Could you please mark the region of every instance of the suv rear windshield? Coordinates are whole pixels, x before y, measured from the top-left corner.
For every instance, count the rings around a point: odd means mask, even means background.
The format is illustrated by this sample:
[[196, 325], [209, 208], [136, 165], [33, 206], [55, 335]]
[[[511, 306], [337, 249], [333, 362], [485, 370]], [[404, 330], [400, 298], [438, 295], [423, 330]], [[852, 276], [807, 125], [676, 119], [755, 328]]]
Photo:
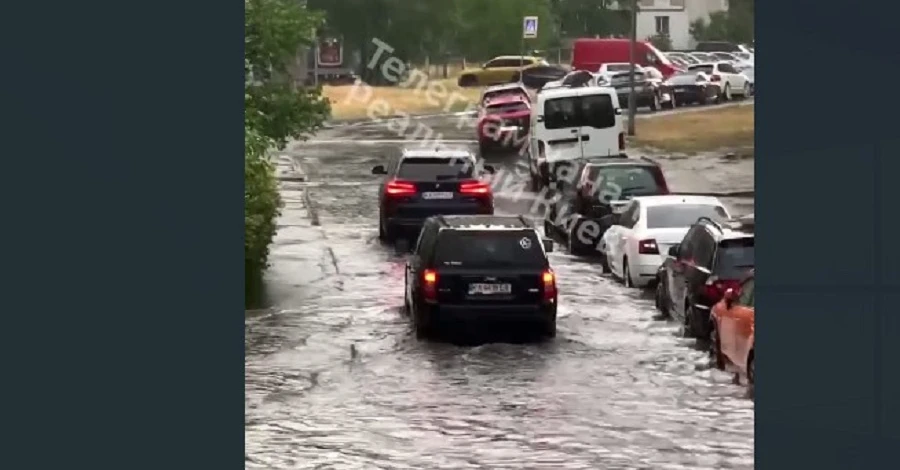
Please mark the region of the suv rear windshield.
[[474, 172], [474, 165], [471, 159], [461, 158], [454, 159], [448, 158], [418, 157], [413, 157], [409, 158], [404, 158], [401, 162], [396, 176], [401, 179], [430, 181], [440, 179], [469, 178], [473, 176]]
[[610, 166], [589, 167], [588, 180], [592, 185], [594, 196], [609, 200], [617, 200], [626, 197], [631, 197], [645, 195], [655, 195], [661, 193], [662, 179], [661, 173], [657, 168], [643, 165], [614, 165]]
[[745, 238], [729, 239], [721, 241], [716, 256], [716, 262], [715, 273], [720, 277], [728, 279], [742, 279], [754, 266], [754, 249], [755, 237], [747, 237]]
[[455, 266], [477, 268], [504, 267], [516, 267], [542, 269], [546, 266], [547, 262], [541, 246], [541, 241], [533, 230], [485, 231], [463, 231], [445, 230], [440, 233], [435, 250], [435, 264], [441, 266]]
[[578, 96], [550, 99], [544, 103], [545, 127], [549, 129], [555, 129], [577, 127], [611, 128], [616, 125], [616, 117], [611, 95], [605, 94], [597, 94], [593, 95]]
[[708, 217], [718, 222], [725, 222], [728, 218], [727, 214], [721, 206], [713, 205], [689, 204], [671, 204], [673, 205], [653, 206], [647, 207], [647, 228], [651, 229], [658, 228], [672, 228], [689, 227], [695, 223], [701, 217]]

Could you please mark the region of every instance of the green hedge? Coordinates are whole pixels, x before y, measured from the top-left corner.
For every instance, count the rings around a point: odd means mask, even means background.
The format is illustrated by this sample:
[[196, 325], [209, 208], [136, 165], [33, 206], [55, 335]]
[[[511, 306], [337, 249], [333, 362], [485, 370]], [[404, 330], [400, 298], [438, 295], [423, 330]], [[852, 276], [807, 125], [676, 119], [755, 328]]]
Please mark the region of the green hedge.
[[245, 205], [245, 273], [247, 280], [258, 278], [267, 265], [269, 247], [276, 230], [276, 220], [280, 213], [281, 201], [278, 190], [274, 164], [267, 159], [268, 140], [250, 128], [245, 127], [245, 183], [244, 187]]

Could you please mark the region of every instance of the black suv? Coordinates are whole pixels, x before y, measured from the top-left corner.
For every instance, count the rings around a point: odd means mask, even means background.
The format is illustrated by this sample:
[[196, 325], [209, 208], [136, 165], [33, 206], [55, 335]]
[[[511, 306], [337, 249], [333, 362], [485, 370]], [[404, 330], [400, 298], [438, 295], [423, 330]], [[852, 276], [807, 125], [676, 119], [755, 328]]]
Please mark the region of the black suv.
[[603, 234], [615, 221], [614, 214], [623, 209], [629, 200], [636, 196], [663, 195], [670, 193], [666, 180], [658, 163], [648, 158], [632, 159], [624, 156], [595, 158], [584, 161], [573, 161], [569, 166], [557, 166], [556, 171], [551, 177], [551, 187], [555, 189], [556, 195], [547, 208], [545, 220], [545, 232], [548, 236], [555, 234], [566, 240], [570, 252], [576, 255], [589, 254], [602, 238]]
[[709, 337], [710, 327], [710, 310], [729, 288], [736, 288], [754, 266], [754, 235], [745, 231], [729, 229], [709, 218], [700, 218], [689, 230], [680, 244], [671, 247], [657, 274], [656, 306], [663, 316], [673, 318], [683, 324], [685, 336], [704, 339]]
[[556, 281], [546, 253], [552, 250], [552, 241], [540, 239], [536, 230], [521, 216], [435, 216], [426, 220], [416, 245], [406, 265], [405, 286], [405, 312], [411, 316], [418, 338], [430, 336], [446, 320], [518, 320], [536, 325], [543, 337], [554, 337], [556, 333], [557, 293]]
[[418, 230], [428, 216], [444, 214], [493, 214], [494, 208], [492, 189], [489, 183], [480, 179], [483, 173], [494, 173], [493, 167], [484, 164], [480, 169], [475, 156], [467, 151], [427, 150], [404, 150], [402, 155], [387, 165], [376, 165], [371, 172], [376, 175], [387, 175], [379, 189], [379, 238], [384, 241], [391, 242], [401, 235]]

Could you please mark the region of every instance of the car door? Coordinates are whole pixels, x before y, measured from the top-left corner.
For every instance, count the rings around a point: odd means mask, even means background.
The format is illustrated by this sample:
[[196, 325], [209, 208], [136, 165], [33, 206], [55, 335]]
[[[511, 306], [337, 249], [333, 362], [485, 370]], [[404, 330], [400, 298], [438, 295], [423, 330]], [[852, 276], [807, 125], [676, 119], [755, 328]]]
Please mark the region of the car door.
[[740, 294], [733, 302], [720, 321], [719, 337], [721, 342], [722, 353], [731, 363], [739, 366], [745, 363], [748, 350], [747, 344], [753, 329], [753, 302], [754, 286], [753, 277], [742, 282]]
[[720, 72], [730, 85], [732, 92], [736, 93], [740, 93], [743, 88], [745, 80], [743, 76], [739, 74], [732, 64], [728, 63], [720, 63], [719, 68]]
[[533, 132], [536, 138], [544, 142], [545, 146], [545, 152], [544, 157], [551, 162], [559, 160], [580, 158], [582, 155], [581, 151], [579, 133], [581, 128], [580, 117], [580, 99], [576, 96], [564, 96], [541, 100], [539, 104], [537, 125]]
[[619, 275], [625, 270], [621, 262], [624, 253], [623, 249], [624, 245], [623, 240], [627, 232], [633, 225], [632, 219], [637, 208], [637, 201], [631, 201], [619, 218], [618, 222], [610, 227], [603, 235], [603, 244], [610, 269], [614, 274]]
[[578, 133], [581, 149], [581, 154], [585, 156], [608, 156], [620, 154], [619, 136], [620, 130], [617, 118], [619, 104], [617, 95], [592, 87], [585, 87], [579, 93], [579, 103], [581, 118], [581, 126]]
[[693, 257], [693, 249], [694, 241], [702, 230], [700, 226], [694, 226], [687, 233], [679, 246], [678, 256], [670, 262], [671, 268], [668, 274], [667, 285], [669, 292], [671, 304], [671, 308], [677, 313], [680, 318], [684, 318], [684, 300], [686, 296], [688, 263]]

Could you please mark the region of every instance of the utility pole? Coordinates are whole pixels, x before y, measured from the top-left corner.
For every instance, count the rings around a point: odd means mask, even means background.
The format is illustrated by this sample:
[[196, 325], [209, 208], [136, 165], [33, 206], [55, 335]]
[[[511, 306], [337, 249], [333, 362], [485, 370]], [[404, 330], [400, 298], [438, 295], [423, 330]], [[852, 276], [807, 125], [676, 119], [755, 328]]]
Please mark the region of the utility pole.
[[638, 0], [632, 0], [631, 17], [631, 24], [629, 48], [630, 64], [629, 82], [628, 117], [628, 128], [627, 132], [630, 137], [635, 135], [636, 96], [635, 90], [636, 44], [637, 10], [638, 12]]

